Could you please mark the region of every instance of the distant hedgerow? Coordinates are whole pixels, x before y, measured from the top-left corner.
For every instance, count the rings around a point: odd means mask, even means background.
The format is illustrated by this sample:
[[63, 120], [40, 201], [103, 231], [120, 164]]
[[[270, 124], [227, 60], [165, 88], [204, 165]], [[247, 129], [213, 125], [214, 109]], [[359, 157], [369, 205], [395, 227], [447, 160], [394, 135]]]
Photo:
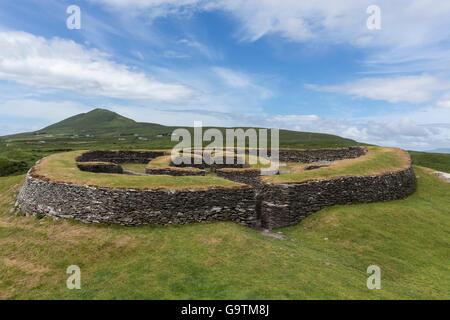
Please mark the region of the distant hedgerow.
[[25, 173], [27, 170], [29, 166], [28, 165], [25, 161], [21, 161], [11, 160], [3, 158], [0, 157], [0, 176], [7, 176], [16, 173]]

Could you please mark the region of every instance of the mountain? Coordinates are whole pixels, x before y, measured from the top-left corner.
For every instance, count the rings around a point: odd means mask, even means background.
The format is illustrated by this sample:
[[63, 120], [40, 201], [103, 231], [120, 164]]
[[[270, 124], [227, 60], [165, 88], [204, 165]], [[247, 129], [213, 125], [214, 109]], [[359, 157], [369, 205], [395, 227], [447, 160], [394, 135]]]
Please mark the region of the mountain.
[[98, 136], [108, 136], [120, 134], [153, 134], [167, 131], [167, 127], [162, 125], [150, 123], [140, 123], [111, 111], [104, 109], [98, 108], [89, 112], [76, 115], [37, 131], [36, 134], [90, 134]]
[[[177, 127], [166, 126], [154, 123], [137, 122], [106, 109], [95, 109], [89, 112], [76, 115], [37, 131], [17, 134], [0, 137], [0, 176], [12, 174], [20, 174], [25, 172], [38, 160], [53, 153], [74, 150], [87, 150], [102, 149], [106, 150], [129, 149], [171, 149], [177, 142], [171, 141], [170, 135]], [[352, 146], [361, 144], [353, 140], [340, 137], [335, 135], [285, 130], [279, 130], [280, 148], [327, 148]], [[193, 127], [183, 127], [191, 132], [193, 138]], [[226, 128], [218, 128], [223, 133], [224, 141]], [[207, 130], [209, 126], [202, 129]]]
[[[151, 139], [160, 136], [164, 137], [163, 141], [170, 143], [170, 134], [178, 127], [168, 126], [152, 123], [137, 122], [109, 110], [97, 108], [89, 112], [76, 115], [42, 129], [34, 132], [11, 135], [1, 138], [10, 141], [20, 141], [25, 142], [27, 141], [46, 140], [47, 143], [53, 139], [59, 139], [59, 141], [75, 136], [92, 137], [99, 141], [107, 139], [117, 141], [117, 137], [130, 137], [139, 136], [146, 137]], [[335, 135], [316, 133], [285, 130], [280, 130], [280, 147], [304, 147], [308, 148], [325, 147], [342, 147], [354, 145], [359, 145], [356, 141], [340, 137]], [[193, 133], [193, 127], [184, 127]], [[127, 138], [127, 142], [133, 142], [132, 138]], [[223, 132], [227, 128], [218, 128]], [[204, 127], [205, 130], [210, 127]]]
[[105, 109], [98, 108], [89, 112], [76, 115], [42, 129], [38, 132], [53, 133], [66, 133], [73, 132], [82, 133], [86, 131], [99, 131], [111, 129], [124, 128], [131, 127], [136, 125], [135, 121]]

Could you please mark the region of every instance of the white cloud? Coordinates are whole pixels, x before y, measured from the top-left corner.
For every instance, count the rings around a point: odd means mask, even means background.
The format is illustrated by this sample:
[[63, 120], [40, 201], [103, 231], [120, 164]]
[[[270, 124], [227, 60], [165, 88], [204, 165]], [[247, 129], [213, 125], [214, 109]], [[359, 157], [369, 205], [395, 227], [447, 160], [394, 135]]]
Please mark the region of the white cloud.
[[450, 100], [441, 100], [439, 101], [438, 101], [436, 105], [439, 107], [446, 108], [450, 108]]
[[190, 58], [190, 56], [186, 54], [179, 52], [178, 52], [171, 50], [167, 50], [163, 53], [163, 57], [171, 59], [185, 59]]
[[260, 85], [255, 83], [254, 77], [253, 77], [248, 74], [243, 72], [221, 67], [213, 67], [212, 69], [220, 78], [223, 81], [230, 87], [240, 89], [251, 89], [255, 90], [262, 99], [270, 98], [274, 94], [270, 90]]
[[[342, 119], [334, 119], [318, 117], [292, 115], [290, 116], [266, 116], [265, 123], [272, 123], [282, 128], [301, 131], [327, 133], [356, 140], [356, 141], [370, 143], [385, 146], [391, 146], [417, 150], [426, 150], [450, 145], [450, 128], [444, 124], [433, 123], [425, 124], [420, 124], [415, 120], [407, 116], [393, 117], [389, 117], [385, 119], [377, 118], [369, 120], [359, 119], [355, 119], [351, 121]], [[290, 121], [297, 117], [299, 120], [295, 122]]]
[[436, 106], [440, 108], [445, 108], [449, 109], [450, 107], [450, 93], [448, 93], [439, 98], [441, 99], [439, 99], [436, 103]]
[[173, 8], [173, 9], [196, 4], [200, 2], [199, 0], [90, 0], [94, 2], [102, 3], [108, 6], [118, 8], [135, 8], [142, 9], [155, 8], [160, 7]]
[[162, 101], [175, 102], [191, 97], [195, 92], [188, 87], [180, 84], [164, 83], [148, 77], [144, 73], [133, 71], [126, 65], [119, 64], [111, 60], [108, 55], [97, 50], [86, 48], [72, 41], [55, 38], [50, 40], [23, 32], [0, 32], [0, 79], [13, 81], [30, 86], [42, 88], [52, 88], [76, 91], [83, 94], [116, 98], [147, 99]]
[[193, 49], [198, 53], [210, 60], [219, 60], [223, 59], [223, 57], [221, 53], [195, 40], [189, 39], [182, 39], [177, 42], [191, 49]]
[[[362, 142], [370, 143], [385, 146], [392, 146], [416, 150], [429, 150], [434, 148], [445, 147], [450, 144], [450, 125], [436, 122], [449, 117], [450, 111], [445, 114], [438, 114], [434, 108], [413, 113], [409, 116], [401, 115], [387, 115], [383, 117], [363, 118], [349, 120], [338, 118], [324, 118], [317, 115], [301, 115], [297, 114], [279, 115], [271, 115], [263, 112], [253, 113], [237, 113], [209, 111], [204, 110], [152, 111], [152, 116], [162, 116], [164, 123], [170, 124], [179, 119], [178, 114], [184, 119], [202, 120], [204, 126], [252, 126], [276, 128], [300, 131], [324, 133], [332, 134]], [[173, 116], [174, 112], [178, 116]]]
[[312, 89], [320, 91], [334, 92], [347, 94], [359, 98], [368, 98], [374, 100], [384, 100], [393, 103], [400, 102], [421, 103], [429, 101], [433, 98], [435, 93], [450, 88], [450, 83], [431, 75], [424, 74], [419, 76], [403, 76], [379, 78], [365, 78], [352, 82], [334, 86], [326, 86], [306, 85], [306, 87]]
[[277, 122], [280, 122], [288, 124], [293, 124], [297, 125], [297, 123], [302, 122], [312, 122], [316, 121], [320, 119], [319, 116], [315, 115], [276, 115], [271, 119]]
[[10, 100], [0, 104], [0, 115], [5, 116], [18, 118], [18, 123], [22, 119], [38, 119], [52, 122], [56, 122], [83, 112], [89, 111], [89, 107], [79, 103], [70, 101], [41, 101], [33, 99], [24, 99], [20, 100]]
[[249, 77], [245, 74], [244, 73], [225, 68], [219, 67], [214, 67], [213, 70], [215, 72], [231, 87], [244, 88], [248, 87], [252, 85], [252, 83]]
[[[91, 0], [107, 7], [117, 9], [140, 10], [140, 14], [149, 15], [154, 18], [173, 14], [194, 13], [198, 11], [213, 10], [222, 10], [231, 13], [239, 22], [241, 26], [242, 37], [247, 40], [254, 41], [266, 35], [277, 34], [292, 41], [303, 41], [313, 39], [320, 41], [346, 42], [364, 45], [389, 46], [421, 45], [425, 43], [433, 43], [446, 40], [450, 34], [448, 16], [450, 12], [450, 4], [446, 1], [440, 1], [430, 5], [429, 0], [398, 0], [394, 2], [389, 0], [358, 0], [335, 1], [323, 0], [219, 0]], [[366, 12], [367, 6], [377, 4], [381, 8], [382, 24], [382, 30], [378, 32], [369, 31], [366, 26], [366, 21], [369, 16]]]
[[[435, 1], [431, 6], [429, 0], [376, 0], [347, 0], [343, 1], [313, 0], [176, 0], [91, 0], [122, 14], [132, 13], [154, 19], [171, 15], [184, 15], [188, 17], [197, 12], [217, 10], [228, 12], [238, 22], [237, 35], [241, 41], [256, 41], [266, 36], [275, 35], [293, 42], [311, 42], [320, 46], [339, 43], [350, 44], [357, 47], [370, 48], [369, 57], [365, 62], [372, 72], [421, 72], [432, 69], [443, 69], [450, 64], [447, 41], [450, 37], [450, 1]], [[368, 30], [366, 23], [369, 16], [366, 11], [369, 5], [377, 4], [381, 10], [381, 30]]]

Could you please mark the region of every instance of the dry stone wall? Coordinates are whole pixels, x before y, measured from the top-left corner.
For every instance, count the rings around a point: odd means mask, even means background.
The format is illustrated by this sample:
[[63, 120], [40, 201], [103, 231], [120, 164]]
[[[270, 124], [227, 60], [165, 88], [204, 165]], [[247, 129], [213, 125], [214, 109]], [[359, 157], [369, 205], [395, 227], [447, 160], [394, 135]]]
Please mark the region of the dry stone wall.
[[293, 184], [264, 185], [260, 192], [261, 202], [261, 209], [260, 214], [262, 227], [270, 229], [294, 225], [305, 218], [310, 214], [328, 206], [394, 200], [404, 198], [413, 193], [415, 189], [415, 179], [412, 167], [407, 169], [382, 175], [374, 176], [349, 176], [332, 179]]
[[104, 163], [86, 162], [84, 163], [80, 162], [82, 163], [77, 163], [77, 167], [82, 171], [84, 171], [96, 173], [114, 173], [121, 174], [124, 172], [123, 168], [119, 165], [115, 163]]
[[[117, 189], [83, 186], [66, 183], [47, 181], [33, 176], [31, 169], [18, 198], [20, 208], [24, 214], [33, 215], [37, 213], [65, 218], [70, 218], [89, 223], [97, 222], [132, 226], [144, 224], [155, 224], [159, 225], [178, 224], [213, 220], [232, 221], [251, 227], [272, 229], [296, 224], [313, 212], [332, 205], [394, 200], [403, 198], [414, 192], [415, 183], [413, 170], [410, 163], [409, 168], [376, 176], [349, 176], [317, 181], [287, 184], [264, 184], [259, 178], [259, 170], [247, 169], [216, 169], [217, 176], [238, 182], [247, 184], [247, 186], [230, 188], [213, 188], [205, 190], [149, 190]], [[354, 148], [315, 150], [292, 150], [292, 154], [283, 150], [283, 161], [306, 162], [337, 160], [356, 157], [365, 153], [365, 148]], [[160, 156], [157, 152], [140, 153], [124, 152], [107, 153], [110, 162], [120, 163], [130, 161], [121, 157], [127, 155], [136, 161], [149, 162], [148, 158]], [[105, 153], [96, 151], [83, 154], [77, 161], [105, 161]], [[158, 171], [161, 175], [165, 171]]]
[[250, 185], [256, 187], [261, 184], [260, 177], [260, 169], [235, 169], [223, 168], [221, 169], [217, 169], [216, 172], [217, 176], [223, 178], [233, 181]]
[[201, 169], [210, 168], [213, 173], [217, 170], [225, 168], [248, 168], [251, 166], [247, 163], [239, 163], [238, 158], [234, 156], [233, 163], [226, 163], [226, 156], [221, 159], [216, 156], [215, 161], [210, 160], [207, 164], [203, 159], [201, 163], [196, 163], [194, 158], [192, 157], [186, 159], [186, 157], [180, 157], [180, 160], [184, 160], [180, 164], [176, 164], [171, 161], [170, 165], [176, 167], [192, 168], [196, 168]]
[[75, 160], [78, 162], [106, 162], [121, 163], [128, 162], [143, 163], [147, 163], [151, 160], [157, 157], [167, 154], [163, 151], [139, 151], [119, 150], [115, 151], [105, 150], [92, 150], [84, 153]]
[[320, 161], [335, 161], [344, 159], [348, 159], [357, 158], [363, 155], [367, 152], [366, 148], [358, 146], [345, 148], [311, 149], [298, 150], [294, 149], [279, 149], [279, 160], [283, 162], [297, 162], [308, 163]]
[[227, 221], [233, 221], [256, 229], [260, 226], [256, 214], [256, 204], [255, 189], [248, 187], [226, 188], [214, 188], [206, 190], [150, 190], [114, 189], [85, 186], [49, 181], [43, 181], [28, 174], [25, 184], [18, 197], [20, 208], [27, 215], [41, 214], [64, 218], [69, 218], [88, 223], [104, 223], [131, 226], [146, 224], [165, 225], [172, 224], [182, 224], [212, 220]]
[[153, 175], [160, 175], [181, 176], [205, 176], [205, 170], [203, 170], [195, 168], [190, 169], [170, 168], [159, 168], [153, 167], [155, 168], [146, 168], [146, 174]]

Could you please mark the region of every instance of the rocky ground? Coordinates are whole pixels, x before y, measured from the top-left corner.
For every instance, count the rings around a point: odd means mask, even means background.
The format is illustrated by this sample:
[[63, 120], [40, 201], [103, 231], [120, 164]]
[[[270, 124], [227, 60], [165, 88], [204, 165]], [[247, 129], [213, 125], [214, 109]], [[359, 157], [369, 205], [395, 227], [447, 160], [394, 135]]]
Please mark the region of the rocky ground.
[[450, 174], [445, 172], [435, 171], [432, 173], [448, 183], [450, 183]]

